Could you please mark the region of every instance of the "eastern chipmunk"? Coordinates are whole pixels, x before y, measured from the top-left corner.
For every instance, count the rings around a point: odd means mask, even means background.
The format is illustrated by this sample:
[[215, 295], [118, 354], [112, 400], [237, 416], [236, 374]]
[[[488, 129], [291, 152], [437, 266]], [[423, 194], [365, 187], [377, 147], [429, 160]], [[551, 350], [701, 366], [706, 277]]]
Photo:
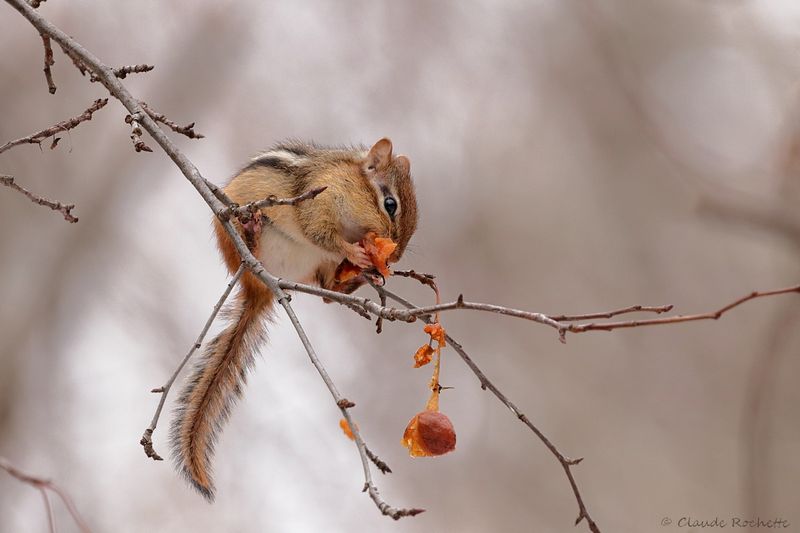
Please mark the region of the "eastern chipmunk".
[[[237, 221], [236, 226], [253, 253], [271, 274], [285, 279], [316, 284], [333, 290], [352, 292], [366, 281], [363, 274], [343, 284], [334, 281], [336, 269], [346, 259], [363, 269], [372, 265], [360, 242], [369, 231], [398, 243], [390, 259], [396, 262], [401, 256], [417, 226], [417, 206], [409, 159], [402, 155], [393, 156], [391, 140], [383, 138], [369, 148], [331, 148], [297, 142], [285, 142], [254, 158], [223, 190], [232, 200], [241, 205], [270, 197], [289, 198], [322, 186], [328, 187], [316, 197], [294, 206], [275, 206], [262, 209], [262, 224], [245, 228]], [[207, 344], [180, 395], [170, 437], [173, 454], [179, 469], [197, 490], [210, 501], [215, 497], [210, 473], [210, 463], [217, 435], [229, 415], [231, 407], [241, 395], [247, 371], [254, 363], [254, 353], [264, 337], [264, 322], [274, 305], [274, 295], [249, 271], [240, 279], [240, 289], [232, 309], [230, 325]], [[215, 232], [224, 261], [231, 274], [239, 268], [240, 257], [219, 221], [215, 219]]]

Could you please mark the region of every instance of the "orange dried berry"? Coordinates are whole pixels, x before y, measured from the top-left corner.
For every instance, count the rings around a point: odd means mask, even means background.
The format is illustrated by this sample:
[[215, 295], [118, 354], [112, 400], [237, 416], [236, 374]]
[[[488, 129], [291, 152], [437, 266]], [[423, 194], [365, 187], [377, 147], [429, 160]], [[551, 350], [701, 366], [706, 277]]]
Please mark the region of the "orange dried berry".
[[411, 419], [403, 435], [402, 444], [407, 447], [412, 457], [424, 457], [439, 456], [454, 450], [456, 443], [456, 436], [454, 428], [449, 418], [445, 415], [437, 411], [427, 410], [419, 413]]
[[355, 438], [348, 423], [346, 419], [342, 418], [339, 423], [340, 427], [343, 431], [346, 436], [351, 440], [355, 440]]
[[367, 254], [378, 271], [384, 276], [389, 276], [391, 273], [388, 266], [389, 259], [398, 245], [389, 238], [377, 237], [374, 232], [368, 232], [363, 241], [363, 245]]
[[446, 344], [445, 341], [445, 337], [446, 333], [444, 329], [439, 322], [434, 323], [426, 325], [424, 328], [425, 333], [428, 333], [434, 341], [438, 342], [439, 346], [443, 348]]
[[338, 266], [334, 276], [334, 281], [337, 283], [344, 283], [358, 276], [361, 272], [361, 268], [351, 263], [345, 259], [342, 263]]
[[431, 362], [434, 350], [429, 344], [425, 344], [418, 349], [414, 356], [415, 363], [413, 368], [418, 368], [427, 364]]

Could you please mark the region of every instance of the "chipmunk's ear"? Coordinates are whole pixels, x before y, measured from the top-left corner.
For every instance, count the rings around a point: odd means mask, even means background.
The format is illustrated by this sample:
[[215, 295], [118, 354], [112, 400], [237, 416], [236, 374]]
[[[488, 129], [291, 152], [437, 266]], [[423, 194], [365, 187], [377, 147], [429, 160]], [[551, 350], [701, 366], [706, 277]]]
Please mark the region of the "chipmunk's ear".
[[367, 170], [385, 169], [388, 166], [392, 159], [392, 142], [387, 138], [382, 138], [373, 145], [368, 154], [364, 163]]
[[394, 164], [397, 169], [401, 172], [401, 174], [406, 176], [410, 175], [410, 162], [408, 158], [404, 155], [399, 155], [394, 158]]

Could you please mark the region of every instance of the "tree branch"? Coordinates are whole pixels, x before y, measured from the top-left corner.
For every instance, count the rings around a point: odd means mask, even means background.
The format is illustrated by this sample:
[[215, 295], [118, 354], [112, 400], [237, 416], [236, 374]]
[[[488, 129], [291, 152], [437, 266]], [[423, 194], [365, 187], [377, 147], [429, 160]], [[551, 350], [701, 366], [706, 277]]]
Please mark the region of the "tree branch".
[[153, 65], [141, 64], [129, 66], [125, 66], [118, 68], [114, 69], [114, 74], [117, 78], [121, 79], [125, 79], [129, 73], [142, 73], [151, 71], [155, 68]]
[[139, 112], [132, 115], [126, 115], [125, 119], [125, 123], [131, 125], [131, 132], [130, 137], [136, 152], [152, 152], [152, 149], [143, 141], [141, 137], [143, 133], [140, 122], [142, 116]]
[[619, 315], [638, 312], [651, 312], [657, 314], [668, 312], [673, 309], [674, 305], [654, 306], [633, 305], [628, 307], [610, 311], [594, 313], [571, 315], [549, 315], [550, 318], [559, 322], [568, 322], [592, 319], [603, 318], [608, 319]]
[[54, 64], [53, 52], [50, 39], [47, 35], [41, 34], [45, 54], [43, 71], [45, 75], [48, 88], [50, 94], [55, 94], [57, 88], [53, 80], [51, 68]]
[[243, 206], [240, 206], [229, 199], [221, 189], [217, 188], [214, 191], [215, 195], [225, 203], [227, 207], [219, 216], [220, 219], [228, 220], [232, 217], [238, 218], [243, 222], [247, 222], [253, 214], [265, 208], [282, 205], [288, 205], [295, 206], [304, 201], [316, 198], [321, 193], [327, 189], [327, 186], [322, 186], [308, 191], [294, 197], [284, 199], [280, 199], [273, 195], [261, 200], [249, 203]]
[[30, 199], [34, 203], [48, 207], [53, 210], [61, 213], [65, 220], [71, 223], [77, 223], [79, 219], [71, 214], [71, 210], [75, 208], [74, 204], [63, 204], [60, 202], [54, 202], [41, 197], [34, 194], [17, 184], [14, 177], [5, 175], [0, 175], [0, 184], [4, 185], [18, 191]]
[[627, 321], [603, 323], [571, 324], [567, 327], [568, 331], [575, 333], [580, 333], [588, 331], [611, 331], [616, 329], [671, 324], [703, 320], [717, 320], [724, 314], [734, 308], [748, 301], [759, 298], [791, 293], [800, 293], [800, 285], [790, 287], [765, 291], [754, 291], [715, 311], [691, 315], [682, 315], [653, 319]]
[[[108, 98], [95, 100], [92, 105], [79, 115], [57, 123], [45, 129], [25, 137], [16, 140], [10, 141], [0, 147], [0, 154], [12, 148], [21, 144], [36, 144], [40, 145], [45, 139], [60, 132], [65, 132], [73, 129], [83, 122], [91, 120], [93, 113], [104, 107], [108, 103]], [[53, 148], [56, 141], [54, 141]]]

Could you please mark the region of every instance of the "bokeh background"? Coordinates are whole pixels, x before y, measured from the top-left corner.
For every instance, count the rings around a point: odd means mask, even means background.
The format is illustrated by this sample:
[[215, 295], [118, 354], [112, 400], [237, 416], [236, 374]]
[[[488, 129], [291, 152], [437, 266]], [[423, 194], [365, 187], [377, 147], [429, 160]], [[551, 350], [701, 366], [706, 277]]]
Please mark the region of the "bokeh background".
[[[438, 274], [443, 294], [551, 313], [591, 312], [638, 304], [675, 304], [678, 313], [712, 310], [749, 291], [797, 284], [800, 253], [800, 4], [793, 0], [607, 0], [344, 2], [173, 1], [105, 2], [82, 0], [44, 3], [39, 11], [112, 65], [152, 63], [155, 71], [125, 80], [132, 92], [179, 123], [195, 121], [205, 140], [175, 139], [208, 179], [223, 184], [248, 157], [281, 138], [296, 137], [324, 143], [368, 143], [387, 135], [411, 160], [423, 219], [401, 266]], [[0, 188], [0, 453], [21, 469], [51, 478], [67, 490], [96, 532], [587, 531], [571, 527], [578, 509], [560, 466], [538, 440], [486, 391], [453, 352], [445, 351], [442, 407], [458, 429], [458, 451], [435, 460], [411, 459], [399, 442], [404, 426], [426, 401], [429, 370], [413, 370], [411, 355], [425, 337], [419, 325], [388, 324], [384, 332], [346, 310], [303, 295], [295, 298], [298, 313], [339, 388], [358, 405], [353, 411], [370, 446], [394, 468], [394, 475], [376, 478], [382, 493], [393, 505], [425, 507], [425, 514], [398, 522], [381, 517], [365, 494], [357, 451], [338, 428], [339, 413], [284, 317], [278, 314], [256, 370], [220, 441], [215, 464], [219, 499], [210, 506], [184, 484], [168, 463], [148, 460], [137, 443], [158, 401], [148, 390], [161, 384], [192, 343], [227, 281], [211, 238], [209, 209], [162, 152], [134, 154], [121, 105], [112, 101], [91, 120], [64, 136], [56, 150], [24, 145], [0, 156], [0, 170], [39, 194], [77, 204], [75, 226], [8, 189]], [[749, 303], [714, 322], [571, 336], [563, 346], [549, 327], [471, 312], [447, 313], [444, 323], [490, 377], [567, 455], [586, 459], [574, 470], [589, 510], [604, 531], [662, 531], [661, 518], [786, 518], [800, 532], [797, 491], [800, 480], [798, 401], [800, 300], [794, 295]], [[42, 44], [34, 29], [6, 4], [0, 7], [0, 143], [26, 135], [82, 111], [105, 90], [83, 79], [57, 48], [53, 71], [59, 92], [50, 96], [42, 74]], [[4, 474], [0, 476], [0, 532], [45, 532], [46, 518], [38, 492]], [[390, 287], [422, 303], [431, 295], [408, 280], [392, 279]], [[155, 434], [156, 449], [166, 454], [167, 417]], [[56, 505], [60, 531], [76, 531], [61, 505]]]

